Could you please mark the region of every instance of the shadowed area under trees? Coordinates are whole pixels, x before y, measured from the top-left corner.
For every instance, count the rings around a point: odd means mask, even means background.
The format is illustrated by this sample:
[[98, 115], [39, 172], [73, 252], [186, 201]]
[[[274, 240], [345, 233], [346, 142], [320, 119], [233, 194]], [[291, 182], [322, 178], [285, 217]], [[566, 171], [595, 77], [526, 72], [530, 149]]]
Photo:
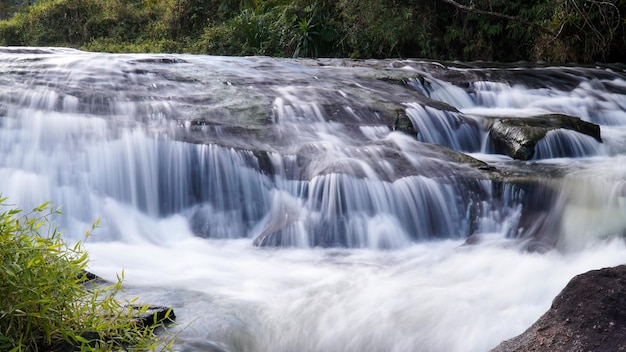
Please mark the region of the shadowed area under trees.
[[626, 0], [534, 0], [530, 1], [514, 0], [367, 0], [363, 1], [345, 0], [266, 0], [60, 0], [14, 1], [1, 1], [0, 45], [65, 46], [95, 51], [126, 52], [171, 52], [222, 55], [262, 55], [282, 57], [342, 57], [361, 58], [416, 57], [442, 60], [489, 61], [608, 62], [622, 61], [626, 54], [625, 26]]

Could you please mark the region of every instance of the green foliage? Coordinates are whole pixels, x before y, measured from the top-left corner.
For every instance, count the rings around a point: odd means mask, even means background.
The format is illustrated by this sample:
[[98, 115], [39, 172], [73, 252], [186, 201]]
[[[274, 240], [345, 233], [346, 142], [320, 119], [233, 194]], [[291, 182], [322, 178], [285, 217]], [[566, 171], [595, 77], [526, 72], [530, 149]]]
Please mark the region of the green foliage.
[[[155, 327], [143, 328], [134, 323], [133, 318], [139, 311], [128, 304], [120, 302], [116, 297], [121, 288], [121, 279], [109, 286], [85, 283], [86, 275], [87, 253], [83, 250], [80, 242], [72, 246], [61, 240], [61, 234], [50, 220], [57, 212], [45, 203], [25, 215], [19, 210], [6, 206], [5, 199], [0, 199], [0, 256], [0, 345], [1, 351], [44, 351], [65, 349], [74, 345], [84, 351], [93, 351], [130, 349], [137, 350], [156, 349]], [[138, 309], [146, 312], [147, 305]]]
[[[624, 19], [623, 15], [626, 10], [626, 4], [622, 1], [602, 1], [573, 0], [565, 2], [558, 2], [553, 11], [551, 21], [558, 30], [560, 35], [556, 44], [565, 48], [562, 59], [574, 61], [590, 62], [596, 60], [605, 60], [607, 55], [617, 49], [624, 54]], [[551, 52], [548, 47], [546, 52]]]
[[301, 1], [295, 1], [276, 0], [249, 4], [230, 19], [224, 22], [213, 24], [206, 28], [200, 41], [201, 45], [192, 51], [223, 55], [247, 55], [302, 56], [314, 57], [331, 52], [333, 39], [336, 38], [336, 31], [327, 23], [328, 15], [326, 10], [319, 10], [316, 3], [309, 3], [305, 0]]
[[317, 42], [319, 37], [318, 24], [314, 22], [314, 18], [310, 17], [308, 20], [304, 19], [300, 20], [295, 27], [296, 34], [293, 39], [297, 44], [293, 55], [294, 57], [305, 56], [318, 57], [318, 46]]
[[120, 41], [113, 38], [101, 37], [102, 38], [93, 39], [87, 43], [81, 46], [81, 49], [88, 51], [101, 52], [110, 52], [114, 53], [118, 52], [131, 53], [176, 53], [186, 51], [181, 47], [180, 43], [169, 39], [143, 39], [131, 41]]
[[241, 53], [244, 55], [263, 55], [270, 39], [270, 35], [266, 21], [266, 16], [260, 16], [253, 10], [245, 9], [230, 22], [232, 34], [241, 44]]
[[401, 48], [408, 45], [415, 34], [414, 14], [412, 8], [398, 5], [388, 1], [380, 0], [370, 0], [363, 2], [348, 0], [340, 0], [337, 4], [339, 22], [343, 24], [341, 30], [343, 36], [339, 43], [343, 51], [355, 58], [401, 56]]
[[16, 15], [0, 23], [0, 45], [65, 46], [102, 51], [139, 52], [182, 52], [224, 55], [263, 55], [289, 57], [349, 57], [358, 58], [423, 57], [435, 59], [509, 61], [529, 60], [591, 62], [595, 60], [621, 60], [626, 54], [626, 0], [591, 1], [587, 0], [485, 0], [457, 1], [468, 6], [464, 9], [439, 0], [186, 0], [40, 0], [29, 6], [22, 6]]
[[166, 10], [164, 21], [167, 27], [170, 38], [175, 39], [181, 39], [192, 35], [197, 36], [202, 32], [212, 15], [218, 11], [217, 1], [203, 0], [172, 0]]
[[50, 42], [70, 46], [74, 43], [82, 42], [87, 39], [88, 22], [97, 14], [103, 11], [99, 3], [88, 0], [52, 0], [41, 2], [42, 6], [32, 6], [28, 12], [29, 16], [24, 18], [22, 29], [24, 42], [28, 45], [45, 45]]
[[268, 20], [269, 14], [260, 15], [253, 9], [244, 9], [234, 17], [224, 22], [207, 27], [202, 35], [198, 44], [192, 48], [192, 52], [199, 53], [205, 53], [221, 55], [270, 55], [268, 48], [272, 41], [269, 26], [272, 22]]
[[[451, 8], [446, 26], [447, 30], [444, 36], [444, 41], [451, 57], [468, 61], [479, 60], [486, 60], [491, 61], [496, 60], [509, 61], [530, 60], [529, 54], [533, 45], [533, 36], [538, 35], [528, 25], [518, 21], [508, 20], [493, 16], [457, 11]], [[543, 21], [542, 9], [535, 4], [542, 1], [480, 0], [473, 1], [474, 8], [519, 18], [523, 20], [535, 21]]]
[[0, 18], [2, 19], [6, 19], [11, 17], [21, 6], [24, 1], [8, 0], [0, 0]]
[[318, 57], [320, 54], [327, 55], [332, 51], [338, 38], [338, 26], [337, 21], [333, 17], [332, 7], [326, 5], [320, 6], [317, 1], [306, 6], [301, 5], [299, 8], [293, 9], [292, 25], [288, 35], [290, 38], [287, 46], [293, 53], [293, 57]]
[[6, 46], [15, 45], [25, 45], [24, 41], [21, 34], [21, 25], [18, 16], [16, 16], [11, 19], [6, 21], [0, 21], [0, 45]]

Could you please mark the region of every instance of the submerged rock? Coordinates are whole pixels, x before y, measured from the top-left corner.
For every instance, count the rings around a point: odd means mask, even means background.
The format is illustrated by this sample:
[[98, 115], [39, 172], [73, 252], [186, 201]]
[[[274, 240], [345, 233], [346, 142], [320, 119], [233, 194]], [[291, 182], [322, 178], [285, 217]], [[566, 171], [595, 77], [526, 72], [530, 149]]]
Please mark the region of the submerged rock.
[[580, 351], [626, 351], [626, 264], [615, 267], [591, 271], [574, 277], [563, 290], [554, 300], [550, 309], [524, 333], [516, 337], [501, 343], [492, 352], [516, 351], [520, 352], [531, 351], [573, 352]]
[[489, 132], [489, 136], [494, 146], [496, 153], [508, 155], [515, 159], [524, 160], [531, 160], [535, 154], [535, 148], [538, 142], [544, 138], [548, 132], [559, 129], [571, 130], [591, 137], [601, 143], [602, 141], [599, 125], [584, 121], [579, 118], [560, 114], [552, 114], [532, 117], [516, 118], [503, 118], [494, 122]]

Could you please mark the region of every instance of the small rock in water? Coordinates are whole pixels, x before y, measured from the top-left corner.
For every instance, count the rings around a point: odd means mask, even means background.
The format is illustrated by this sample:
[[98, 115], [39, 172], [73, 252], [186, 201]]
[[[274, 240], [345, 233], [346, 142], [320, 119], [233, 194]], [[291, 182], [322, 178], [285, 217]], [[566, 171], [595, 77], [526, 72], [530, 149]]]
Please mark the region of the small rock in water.
[[146, 310], [142, 312], [142, 306], [133, 306], [138, 312], [133, 319], [136, 325], [140, 327], [149, 327], [154, 326], [160, 324], [170, 324], [174, 322], [176, 318], [174, 312], [171, 308], [162, 306], [149, 306]]

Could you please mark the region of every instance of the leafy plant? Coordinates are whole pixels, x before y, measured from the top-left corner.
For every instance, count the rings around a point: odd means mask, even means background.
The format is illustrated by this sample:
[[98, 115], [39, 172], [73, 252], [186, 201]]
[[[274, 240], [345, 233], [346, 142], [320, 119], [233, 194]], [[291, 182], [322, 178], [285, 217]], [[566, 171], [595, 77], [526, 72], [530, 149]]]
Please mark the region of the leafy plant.
[[258, 15], [254, 10], [245, 9], [232, 21], [234, 33], [242, 40], [242, 47], [245, 49], [244, 54], [251, 55], [265, 54], [264, 50], [265, 44], [269, 39], [270, 35], [263, 17]]
[[[21, 210], [9, 207], [5, 203], [7, 198], [1, 198], [0, 204], [0, 235], [0, 351], [40, 351], [63, 350], [79, 348], [83, 351], [122, 350], [155, 350], [159, 345], [154, 331], [161, 325], [149, 327], [140, 326], [136, 321], [137, 314], [147, 311], [148, 306], [137, 306], [117, 299], [116, 294], [120, 291], [123, 273], [114, 284], [108, 286], [88, 283], [85, 269], [88, 258], [80, 242], [71, 246], [62, 240], [61, 233], [50, 220], [58, 211], [46, 203], [23, 215]], [[97, 223], [85, 234], [89, 236]]]
[[313, 22], [313, 16], [307, 20], [303, 19], [298, 22], [296, 28], [296, 35], [294, 39], [297, 43], [293, 56], [296, 57], [302, 56], [306, 56], [317, 57], [318, 53], [317, 38], [319, 37], [319, 33], [317, 30], [318, 24]]

